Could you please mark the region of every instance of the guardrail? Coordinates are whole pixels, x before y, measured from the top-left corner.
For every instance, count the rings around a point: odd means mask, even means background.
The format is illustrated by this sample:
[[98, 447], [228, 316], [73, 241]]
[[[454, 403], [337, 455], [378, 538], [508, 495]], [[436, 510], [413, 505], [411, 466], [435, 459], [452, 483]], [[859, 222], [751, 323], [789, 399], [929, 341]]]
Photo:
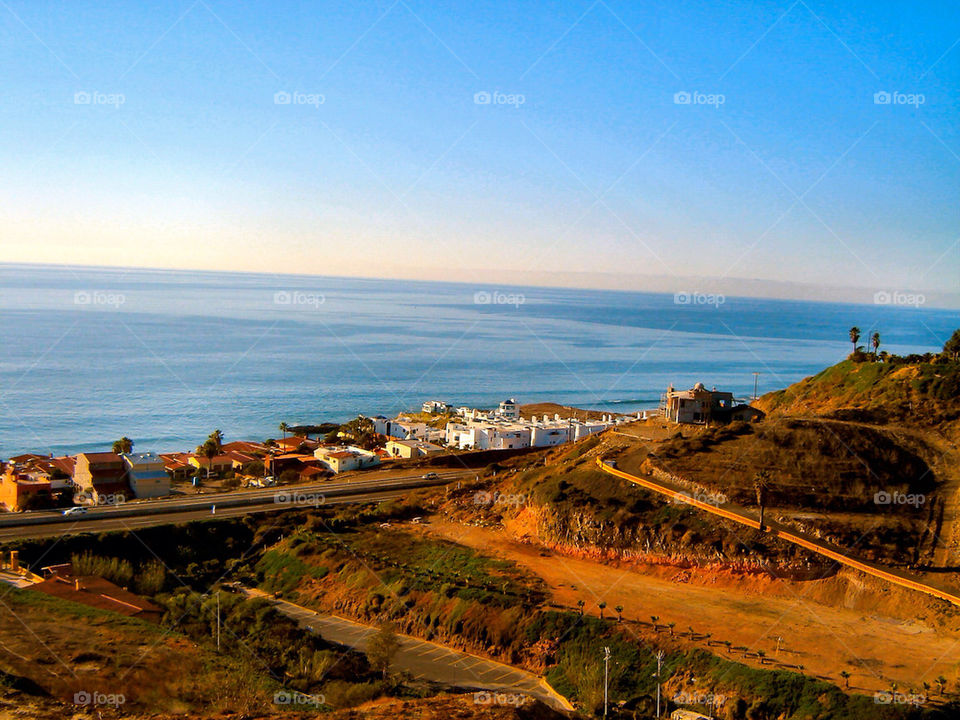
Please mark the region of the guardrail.
[[[224, 494], [191, 496], [179, 499], [166, 498], [114, 506], [102, 506], [80, 516], [20, 513], [0, 516], [0, 527], [10, 527], [73, 523], [79, 524], [91, 520], [167, 514], [200, 510], [213, 505], [224, 508], [262, 505], [270, 502], [276, 495], [315, 492], [326, 497], [341, 497], [368, 493], [380, 490], [399, 490], [434, 486], [448, 483], [451, 479], [446, 472], [433, 479], [417, 478], [392, 478], [338, 484], [331, 487], [316, 485], [305, 486], [291, 485], [278, 486], [269, 491], [241, 492], [232, 495]], [[287, 503], [277, 503], [278, 510], [287, 507]]]
[[841, 564], [902, 587], [918, 591], [960, 607], [960, 596], [883, 569], [866, 562], [852, 558], [817, 542], [809, 540], [789, 531], [773, 527], [768, 524], [766, 528], [761, 528], [759, 521], [741, 514], [696, 499], [687, 494], [662, 485], [654, 480], [638, 477], [613, 467], [605, 462], [601, 458], [597, 458], [597, 464], [601, 470], [637, 485], [708, 512], [761, 531], [767, 532], [782, 539], [829, 558]]

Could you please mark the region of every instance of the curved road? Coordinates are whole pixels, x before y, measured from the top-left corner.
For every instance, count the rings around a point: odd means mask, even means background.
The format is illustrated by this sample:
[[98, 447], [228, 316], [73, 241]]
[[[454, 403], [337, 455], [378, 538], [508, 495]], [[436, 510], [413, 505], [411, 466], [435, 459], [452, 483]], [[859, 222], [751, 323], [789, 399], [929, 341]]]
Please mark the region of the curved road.
[[[499, 693], [516, 693], [531, 696], [560, 711], [568, 711], [573, 709], [567, 700], [553, 690], [545, 681], [528, 671], [407, 635], [398, 635], [400, 647], [393, 661], [394, 666], [410, 673], [415, 679], [429, 681], [452, 687]], [[323, 615], [285, 600], [279, 600], [260, 590], [240, 586], [240, 590], [249, 597], [260, 597], [269, 600], [281, 612], [312, 632], [317, 632], [325, 639], [340, 645], [363, 651], [368, 638], [379, 630], [375, 627], [336, 616]]]

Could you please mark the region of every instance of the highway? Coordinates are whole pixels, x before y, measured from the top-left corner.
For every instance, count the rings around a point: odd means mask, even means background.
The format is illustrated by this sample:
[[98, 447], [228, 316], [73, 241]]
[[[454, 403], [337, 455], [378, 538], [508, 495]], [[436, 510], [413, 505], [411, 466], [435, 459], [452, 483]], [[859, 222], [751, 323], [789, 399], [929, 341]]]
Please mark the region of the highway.
[[58, 511], [19, 513], [0, 516], [0, 541], [104, 531], [129, 530], [152, 526], [205, 519], [238, 516], [281, 509], [301, 510], [306, 508], [348, 503], [381, 501], [403, 497], [411, 490], [440, 485], [475, 477], [475, 471], [461, 471], [437, 472], [437, 477], [428, 479], [419, 473], [337, 483], [328, 481], [323, 483], [194, 495], [126, 503], [115, 506], [91, 508], [84, 514], [65, 517]]

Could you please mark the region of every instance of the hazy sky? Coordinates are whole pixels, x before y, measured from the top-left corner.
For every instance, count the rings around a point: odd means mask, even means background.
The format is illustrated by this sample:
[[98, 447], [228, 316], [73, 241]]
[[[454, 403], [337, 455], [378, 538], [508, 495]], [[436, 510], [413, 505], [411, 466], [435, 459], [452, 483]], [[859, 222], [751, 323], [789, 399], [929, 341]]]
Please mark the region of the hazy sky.
[[441, 278], [497, 269], [534, 278], [556, 272], [757, 278], [898, 290], [957, 291], [960, 284], [960, 18], [952, 2], [627, 2], [616, 0], [569, 2], [230, 2], [207, 0], [157, 3], [5, 1], [0, 4], [0, 166], [0, 260]]

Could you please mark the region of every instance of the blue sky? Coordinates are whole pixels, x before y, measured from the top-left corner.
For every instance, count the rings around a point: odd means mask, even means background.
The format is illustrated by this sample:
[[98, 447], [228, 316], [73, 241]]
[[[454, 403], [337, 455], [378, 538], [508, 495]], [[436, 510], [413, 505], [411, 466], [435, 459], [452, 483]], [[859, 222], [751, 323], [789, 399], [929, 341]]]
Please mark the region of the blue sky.
[[[819, 2], [469, 2], [229, 3], [207, 0], [159, 3], [7, 2], [0, 4], [0, 66], [5, 101], [0, 105], [1, 260], [452, 279], [498, 276], [548, 282], [559, 273], [582, 273], [587, 285], [600, 275], [745, 278], [883, 289], [957, 292], [960, 281], [960, 18], [950, 3]], [[877, 104], [875, 93], [891, 93], [892, 102]], [[277, 93], [290, 93], [290, 104], [277, 103]]]

